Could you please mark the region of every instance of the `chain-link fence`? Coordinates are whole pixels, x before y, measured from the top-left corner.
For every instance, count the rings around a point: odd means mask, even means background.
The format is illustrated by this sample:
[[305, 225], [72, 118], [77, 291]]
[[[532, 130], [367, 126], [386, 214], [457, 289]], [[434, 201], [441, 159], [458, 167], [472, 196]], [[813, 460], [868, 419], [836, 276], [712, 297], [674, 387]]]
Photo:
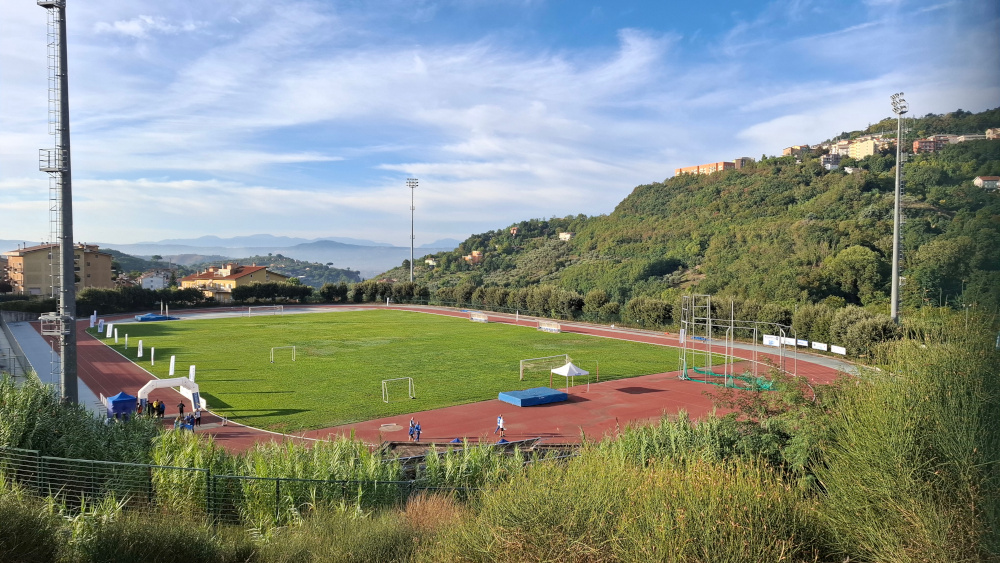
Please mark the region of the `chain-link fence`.
[[154, 511], [160, 513], [203, 517], [214, 523], [227, 523], [261, 528], [293, 522], [317, 508], [349, 506], [369, 510], [374, 508], [403, 505], [411, 495], [421, 491], [441, 491], [463, 495], [474, 489], [455, 487], [428, 487], [415, 480], [397, 481], [324, 480], [246, 476], [213, 474], [205, 469], [49, 457], [32, 450], [0, 448], [0, 479], [41, 497], [50, 497], [70, 509], [93, 505], [110, 496], [126, 509]]

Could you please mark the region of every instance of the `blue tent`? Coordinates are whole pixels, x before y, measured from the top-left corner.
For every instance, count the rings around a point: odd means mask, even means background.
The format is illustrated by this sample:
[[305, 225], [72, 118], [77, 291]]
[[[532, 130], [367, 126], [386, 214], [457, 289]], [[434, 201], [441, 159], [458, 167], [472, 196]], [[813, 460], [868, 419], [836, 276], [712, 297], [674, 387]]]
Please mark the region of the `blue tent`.
[[127, 419], [135, 412], [137, 404], [137, 398], [124, 392], [120, 392], [116, 395], [106, 399], [107, 410], [109, 418], [122, 418]]

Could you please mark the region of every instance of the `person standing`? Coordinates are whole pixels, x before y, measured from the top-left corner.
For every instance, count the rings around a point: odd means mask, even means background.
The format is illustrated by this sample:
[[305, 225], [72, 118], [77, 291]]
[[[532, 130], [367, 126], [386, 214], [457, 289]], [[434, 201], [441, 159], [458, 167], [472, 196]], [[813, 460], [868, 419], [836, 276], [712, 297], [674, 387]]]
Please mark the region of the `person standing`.
[[165, 402], [161, 400], [158, 403], [157, 412], [158, 410], [158, 417], [162, 419], [164, 417], [165, 413]]
[[182, 401], [178, 404], [179, 418], [183, 419], [184, 417], [184, 413], [185, 405], [183, 401]]
[[414, 427], [415, 437], [415, 441], [419, 441], [422, 429], [419, 420]]
[[503, 431], [504, 421], [503, 419], [502, 414], [497, 416], [497, 426], [494, 432], [494, 434], [498, 434], [496, 433]]
[[195, 426], [201, 426], [201, 408], [197, 408], [194, 414]]

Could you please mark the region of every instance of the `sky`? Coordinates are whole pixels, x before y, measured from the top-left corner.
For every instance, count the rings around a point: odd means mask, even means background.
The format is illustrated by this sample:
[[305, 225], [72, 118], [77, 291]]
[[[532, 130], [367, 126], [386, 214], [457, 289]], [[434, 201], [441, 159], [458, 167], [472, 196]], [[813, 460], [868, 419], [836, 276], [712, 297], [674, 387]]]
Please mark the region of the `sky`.
[[[607, 214], [638, 185], [665, 180], [678, 167], [748, 156], [772, 155], [793, 144], [816, 143], [891, 116], [890, 94], [903, 91], [914, 115], [1000, 107], [1000, 4], [995, 0], [742, 1], [430, 0], [170, 0], [66, 0], [75, 239], [121, 243], [215, 235], [225, 237], [261, 233], [308, 238], [343, 236], [409, 246], [411, 194], [414, 199], [415, 245], [497, 229], [525, 219]], [[46, 11], [33, 0], [4, 0], [0, 16], [0, 239], [48, 240], [48, 176], [38, 170], [38, 149], [54, 146], [47, 125]], [[406, 186], [408, 176], [420, 181], [412, 193]]]

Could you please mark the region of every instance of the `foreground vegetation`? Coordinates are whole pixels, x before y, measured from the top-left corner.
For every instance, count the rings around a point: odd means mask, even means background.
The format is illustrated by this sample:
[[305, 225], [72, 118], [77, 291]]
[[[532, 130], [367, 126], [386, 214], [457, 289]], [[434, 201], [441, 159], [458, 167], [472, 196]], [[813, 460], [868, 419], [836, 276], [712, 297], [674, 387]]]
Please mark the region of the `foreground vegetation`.
[[[503, 456], [486, 447], [447, 452], [409, 478], [428, 486], [463, 487], [459, 492], [379, 499], [356, 495], [333, 502], [303, 500], [287, 519], [248, 511], [240, 524], [209, 525], [193, 491], [176, 482], [156, 484], [175, 499], [139, 513], [123, 509], [123, 499], [106, 499], [81, 506], [38, 499], [7, 477], [0, 498], [0, 560], [23, 561], [744, 561], [986, 561], [1000, 558], [1000, 357], [994, 347], [996, 319], [973, 316], [968, 330], [961, 317], [947, 319], [941, 331], [907, 331], [919, 335], [872, 351], [879, 368], [812, 392], [795, 380], [782, 381], [782, 391], [769, 393], [721, 392], [717, 401], [735, 412], [695, 423], [683, 416], [663, 419], [656, 425], [624, 429], [618, 437], [585, 445], [575, 458], [533, 461], [522, 454]], [[290, 445], [260, 447], [244, 455], [230, 454], [188, 433], [167, 432], [151, 440], [142, 426], [85, 426], [92, 443], [120, 431], [124, 444], [147, 445], [147, 458], [157, 463], [258, 476], [334, 477], [344, 475], [383, 480], [402, 470], [398, 461], [383, 461], [349, 440], [308, 449]], [[1, 385], [0, 447], [42, 444], [67, 428], [40, 422], [54, 418], [75, 425], [74, 409], [43, 398], [32, 398], [42, 387]], [[12, 432], [7, 426], [37, 430]]]

